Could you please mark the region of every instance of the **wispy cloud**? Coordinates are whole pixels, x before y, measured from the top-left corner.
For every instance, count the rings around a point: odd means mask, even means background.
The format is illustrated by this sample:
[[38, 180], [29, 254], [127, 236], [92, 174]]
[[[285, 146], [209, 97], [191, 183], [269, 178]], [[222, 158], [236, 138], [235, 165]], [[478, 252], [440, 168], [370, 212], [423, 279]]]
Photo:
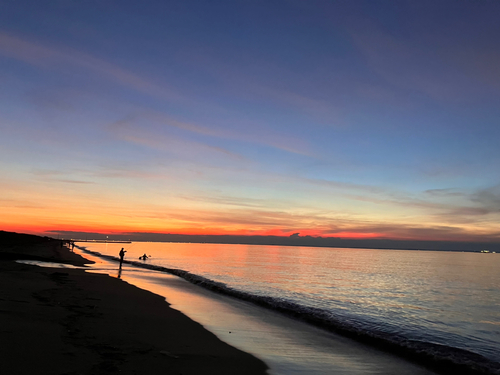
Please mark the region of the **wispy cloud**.
[[267, 199], [261, 199], [245, 197], [240, 197], [217, 195], [213, 195], [211, 196], [207, 195], [203, 196], [199, 195], [182, 195], [177, 195], [178, 198], [183, 199], [188, 201], [205, 203], [228, 206], [232, 206], [254, 208], [258, 208], [265, 209], [269, 207], [276, 207], [277, 205], [276, 199], [271, 200]]
[[[426, 217], [433, 222], [445, 224], [456, 225], [460, 223], [480, 225], [484, 221], [500, 219], [500, 185], [473, 191], [455, 188], [439, 189], [431, 189], [418, 193], [410, 193], [403, 190], [399, 190], [395, 187], [389, 187], [358, 184], [332, 180], [296, 177], [294, 181], [324, 189], [323, 194], [328, 194], [329, 189], [336, 199], [342, 198], [352, 201], [372, 203], [386, 210], [395, 207], [408, 210], [408, 214], [419, 218]], [[291, 178], [288, 176], [281, 176], [285, 180]]]
[[9, 209], [15, 208], [18, 209], [30, 209], [28, 210], [34, 209], [38, 210], [39, 209], [45, 209], [49, 208], [46, 204], [29, 201], [22, 199], [16, 199], [11, 198], [7, 199], [0, 199], [0, 207], [3, 207]]
[[500, 239], [500, 230], [493, 228], [464, 227], [460, 225], [432, 224], [419, 224], [408, 222], [388, 222], [372, 221], [360, 218], [348, 218], [333, 213], [311, 212], [304, 214], [286, 211], [266, 210], [251, 207], [247, 208], [225, 209], [221, 205], [218, 209], [202, 210], [170, 210], [164, 214], [154, 213], [145, 214], [146, 218], [165, 220], [179, 228], [178, 233], [182, 233], [182, 228], [196, 228], [206, 230], [215, 229], [221, 232], [234, 232], [250, 234], [268, 234], [287, 235], [298, 232], [303, 234], [309, 234], [332, 237], [349, 237], [368, 238], [419, 240], [466, 241], [496, 241]]
[[146, 170], [145, 165], [135, 165], [128, 163], [127, 164], [123, 163], [105, 164], [101, 163], [92, 170], [84, 170], [80, 172], [93, 178], [104, 179], [122, 179], [139, 180], [143, 181], [152, 180], [164, 179], [165, 175], [157, 170], [153, 172]]
[[80, 180], [62, 179], [58, 179], [54, 181], [60, 182], [72, 184], [93, 184], [96, 182]]
[[38, 176], [47, 177], [60, 176], [65, 174], [66, 173], [58, 170], [43, 169], [33, 168], [31, 171], [32, 174]]
[[428, 195], [431, 197], [464, 197], [465, 193], [461, 192], [456, 189], [448, 188], [444, 189], [429, 189], [424, 191], [424, 194]]
[[186, 100], [186, 98], [177, 91], [165, 86], [164, 84], [160, 85], [109, 62], [86, 53], [65, 47], [64, 48], [51, 46], [9, 34], [4, 32], [0, 32], [0, 54], [29, 64], [47, 69], [54, 69], [62, 67], [78, 68], [82, 68], [90, 72], [96, 73], [104, 79], [113, 81], [121, 85], [135, 90], [147, 95], [163, 98], [167, 100]]
[[[38, 180], [48, 182], [52, 182], [70, 184], [93, 184], [96, 182], [92, 181], [70, 178], [75, 173], [71, 172], [57, 170], [39, 169], [34, 168], [31, 172]], [[61, 178], [64, 176], [65, 178]]]
[[181, 210], [169, 213], [168, 218], [181, 221], [187, 225], [192, 225], [196, 224], [201, 226], [214, 225], [221, 227], [232, 227], [236, 228], [241, 226], [245, 228], [258, 228], [261, 230], [265, 228], [286, 227], [296, 227], [297, 221], [297, 216], [286, 212], [254, 210], [248, 209], [237, 209], [235, 210]]
[[500, 221], [500, 196], [498, 186], [471, 192], [459, 191], [456, 189], [434, 189], [425, 191], [421, 194], [416, 195], [412, 195], [402, 192], [379, 191], [377, 194], [349, 195], [352, 199], [380, 204], [381, 206], [388, 205], [392, 205], [407, 208], [413, 212], [416, 208], [423, 214], [440, 222], [454, 224], [462, 223], [473, 224], [478, 224], [488, 217], [492, 219], [495, 217]]
[[[196, 100], [183, 94], [178, 90], [170, 87], [165, 83], [158, 84], [153, 78], [146, 78], [141, 74], [137, 74], [107, 61], [84, 52], [66, 47], [53, 46], [29, 39], [0, 32], [0, 54], [25, 63], [45, 69], [82, 69], [86, 72], [99, 75], [103, 79], [112, 82], [149, 96], [167, 101], [199, 106], [208, 106], [210, 103], [200, 103]], [[231, 114], [234, 120], [224, 120], [240, 122], [229, 127], [227, 123], [218, 126], [213, 124], [209, 126], [186, 121], [180, 121], [160, 112], [144, 109], [137, 115], [165, 125], [195, 133], [223, 139], [236, 140], [264, 145], [293, 153], [304, 155], [311, 155], [303, 140], [299, 140], [281, 132], [273, 132], [271, 128], [257, 123], [253, 123], [236, 113]], [[312, 100], [305, 98], [300, 99], [298, 94], [289, 93], [284, 95], [293, 97], [292, 106], [298, 106], [298, 101], [307, 102], [316, 107], [320, 104], [312, 104]], [[57, 105], [59, 109], [63, 104], [65, 109], [72, 107], [59, 99], [57, 103], [52, 100], [49, 105]], [[43, 105], [47, 104], [48, 98], [38, 96], [36, 100]], [[328, 105], [321, 104], [325, 109]]]
[[470, 199], [482, 207], [486, 209], [490, 212], [500, 212], [500, 185], [496, 185], [488, 188], [479, 190], [473, 193]]
[[233, 152], [224, 148], [182, 138], [164, 130], [148, 128], [144, 126], [138, 126], [134, 125], [133, 121], [127, 119], [113, 123], [108, 126], [108, 130], [118, 139], [157, 150], [184, 156], [184, 157], [191, 158], [201, 153], [214, 153], [235, 159], [240, 161], [246, 159], [241, 155]]
[[[132, 115], [111, 125], [111, 128], [126, 124], [127, 126], [132, 127], [134, 123], [142, 123], [146, 122], [164, 127], [176, 128], [191, 133], [215, 138], [223, 140], [237, 141], [257, 145], [269, 147], [296, 154], [311, 157], [315, 157], [308, 149], [309, 147], [304, 140], [298, 140], [288, 134], [282, 132], [274, 131], [269, 127], [243, 119], [237, 117], [237, 115], [231, 120], [226, 120], [222, 123], [218, 120], [214, 120], [210, 125], [191, 121], [181, 121], [172, 117], [165, 113], [144, 108], [138, 108]], [[141, 128], [146, 128], [143, 124]]]
[[[428, 39], [426, 35], [401, 35], [395, 36], [384, 31], [368, 19], [364, 24], [350, 27], [351, 37], [361, 53], [365, 55], [367, 65], [370, 69], [393, 87], [411, 92], [416, 90], [427, 95], [434, 100], [441, 102], [460, 102], [470, 97], [470, 90], [478, 84], [466, 74], [460, 73], [454, 60], [458, 60], [459, 51], [448, 51], [448, 54], [454, 55], [455, 59], [443, 58], [442, 47], [436, 41], [435, 35]], [[453, 64], [455, 69], [450, 69], [450, 64]]]
[[305, 115], [316, 122], [327, 123], [333, 126], [343, 126], [343, 110], [336, 104], [323, 95], [324, 93], [315, 86], [311, 85], [303, 71], [299, 72], [287, 69], [283, 64], [274, 63], [268, 59], [264, 60], [250, 54], [246, 55], [244, 64], [232, 64], [208, 53], [201, 54], [197, 51], [184, 57], [188, 61], [195, 61], [196, 69], [205, 71], [224, 85], [231, 93], [244, 100], [251, 103], [272, 103], [276, 107], [288, 112]]

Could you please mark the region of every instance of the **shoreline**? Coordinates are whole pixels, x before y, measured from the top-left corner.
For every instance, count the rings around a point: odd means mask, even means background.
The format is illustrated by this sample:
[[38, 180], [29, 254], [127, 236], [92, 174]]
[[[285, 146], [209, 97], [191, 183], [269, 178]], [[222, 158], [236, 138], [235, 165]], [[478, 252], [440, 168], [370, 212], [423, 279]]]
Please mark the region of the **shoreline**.
[[[355, 239], [332, 237], [320, 237], [293, 235], [289, 236], [269, 235], [198, 235], [163, 233], [154, 233], [142, 232], [133, 234], [121, 234], [109, 235], [112, 239], [108, 240], [106, 234], [92, 233], [95, 240], [142, 242], [200, 243], [253, 245], [310, 247], [341, 248], [371, 249], [394, 250], [425, 251], [478, 252], [487, 249], [491, 251], [500, 252], [500, 242], [486, 242], [439, 240], [413, 240], [378, 238], [370, 239]], [[85, 232], [60, 232], [74, 241], [79, 242], [78, 238], [85, 238], [90, 234]]]
[[107, 275], [89, 273], [79, 269], [52, 269], [16, 263], [13, 258], [59, 262], [80, 266], [90, 262], [60, 245], [61, 241], [33, 236], [8, 234], [4, 231], [0, 237], [0, 283], [0, 311], [2, 322], [0, 344], [4, 349], [0, 369], [1, 373], [18, 374], [46, 373], [85, 374], [107, 374], [119, 372], [124, 374], [168, 372], [174, 374], [267, 374], [267, 365], [255, 357], [225, 343], [203, 327], [180, 312], [171, 308], [164, 298]]

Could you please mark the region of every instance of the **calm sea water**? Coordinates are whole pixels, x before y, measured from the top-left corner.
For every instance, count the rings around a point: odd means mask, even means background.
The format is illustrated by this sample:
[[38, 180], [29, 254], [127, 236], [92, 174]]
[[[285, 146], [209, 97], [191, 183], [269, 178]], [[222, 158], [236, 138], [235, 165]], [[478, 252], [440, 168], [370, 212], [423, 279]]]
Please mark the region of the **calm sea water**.
[[[459, 348], [458, 357], [466, 358], [468, 353], [475, 353], [493, 362], [499, 362], [500, 334], [500, 254], [488, 254], [456, 252], [321, 248], [274, 246], [165, 243], [137, 243], [128, 244], [85, 244], [86, 249], [108, 255], [117, 256], [119, 249], [124, 246], [127, 252], [125, 259], [147, 267], [158, 266], [171, 270], [182, 270], [181, 276], [209, 288], [264, 305], [274, 309], [292, 312], [324, 326], [329, 326], [382, 338], [396, 344], [430, 352], [440, 356], [455, 358]], [[472, 355], [464, 361], [486, 362]], [[146, 262], [137, 258], [145, 253], [150, 257]]]

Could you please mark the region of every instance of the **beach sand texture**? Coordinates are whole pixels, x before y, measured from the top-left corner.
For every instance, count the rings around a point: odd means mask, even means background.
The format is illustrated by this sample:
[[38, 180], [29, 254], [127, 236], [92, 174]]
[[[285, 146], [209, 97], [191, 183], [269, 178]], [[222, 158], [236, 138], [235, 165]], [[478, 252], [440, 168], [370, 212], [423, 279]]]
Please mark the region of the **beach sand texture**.
[[61, 262], [82, 266], [86, 260], [60, 246], [60, 241], [33, 236], [0, 232], [0, 374], [137, 374], [265, 374], [267, 367], [262, 361], [223, 342], [210, 332], [178, 311], [171, 309], [165, 299], [119, 280], [105, 275], [87, 273], [80, 269], [50, 269], [16, 263], [14, 259], [30, 259]]

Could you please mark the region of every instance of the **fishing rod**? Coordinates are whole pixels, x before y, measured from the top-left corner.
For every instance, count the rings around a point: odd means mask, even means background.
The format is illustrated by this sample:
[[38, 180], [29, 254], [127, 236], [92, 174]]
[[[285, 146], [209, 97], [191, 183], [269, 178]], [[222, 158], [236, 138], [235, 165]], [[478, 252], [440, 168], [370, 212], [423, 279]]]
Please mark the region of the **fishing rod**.
[[135, 245], [136, 245], [136, 242], [132, 243], [125, 251], [127, 251]]
[[[139, 259], [145, 260], [151, 258], [151, 255], [149, 255], [144, 254], [143, 256], [140, 256]], [[133, 242], [135, 243], [131, 243], [133, 244], [131, 245], [126, 249], [124, 248], [125, 253], [126, 252], [131, 249], [131, 248], [137, 244], [137, 242]], [[144, 255], [147, 255], [146, 256], [146, 258], [144, 258]]]

